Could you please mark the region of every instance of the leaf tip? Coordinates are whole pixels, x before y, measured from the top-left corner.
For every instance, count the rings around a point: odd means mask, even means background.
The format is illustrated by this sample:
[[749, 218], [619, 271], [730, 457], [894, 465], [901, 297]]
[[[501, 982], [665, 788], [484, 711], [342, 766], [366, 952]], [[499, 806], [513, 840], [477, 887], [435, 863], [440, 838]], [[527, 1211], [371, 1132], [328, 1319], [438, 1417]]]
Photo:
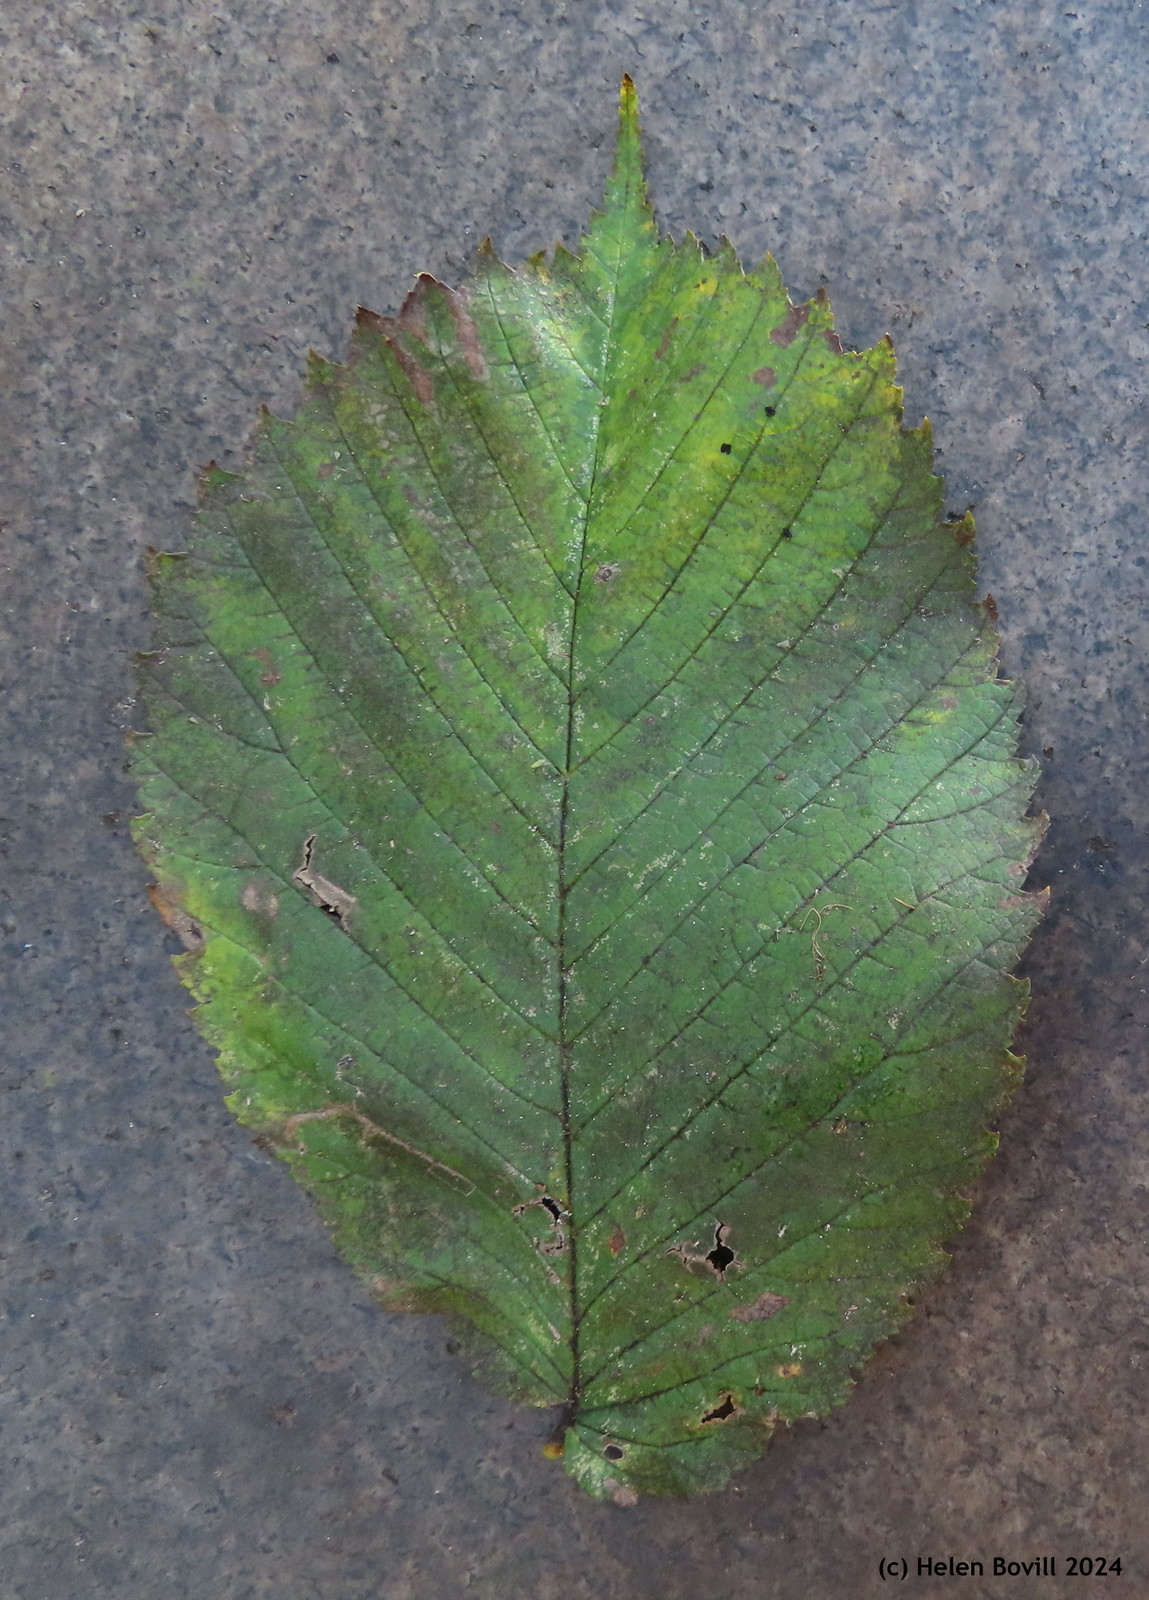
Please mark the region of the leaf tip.
[[357, 305], [355, 315], [356, 330], [369, 329], [382, 332], [384, 319], [376, 312], [362, 305]]
[[[237, 475], [229, 472], [219, 466], [214, 457], [200, 468], [197, 475], [197, 498], [201, 503], [214, 491], [229, 483], [237, 481]], [[272, 414], [265, 404], [262, 408], [257, 429], [265, 424]]]
[[622, 183], [625, 192], [629, 193], [644, 211], [647, 207], [643, 154], [637, 92], [633, 81], [627, 73], [622, 80], [619, 99], [619, 123], [613, 177], [615, 183]]
[[964, 513], [952, 515], [947, 519], [951, 525], [954, 538], [959, 546], [967, 547], [973, 544], [976, 536], [976, 526], [972, 508], [967, 508]]

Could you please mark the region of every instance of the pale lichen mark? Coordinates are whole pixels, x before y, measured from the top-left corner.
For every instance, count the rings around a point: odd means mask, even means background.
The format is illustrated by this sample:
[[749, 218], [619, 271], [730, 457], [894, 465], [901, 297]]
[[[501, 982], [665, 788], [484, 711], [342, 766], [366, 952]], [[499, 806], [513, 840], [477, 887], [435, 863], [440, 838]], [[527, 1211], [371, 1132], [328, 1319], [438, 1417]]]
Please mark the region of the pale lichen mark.
[[293, 1143], [301, 1126], [308, 1123], [348, 1116], [358, 1123], [363, 1131], [364, 1143], [377, 1139], [393, 1146], [420, 1161], [431, 1171], [437, 1172], [448, 1179], [466, 1195], [474, 1194], [476, 1185], [455, 1169], [438, 1160], [397, 1135], [381, 1127], [352, 1104], [345, 1104], [328, 1107], [319, 1111], [299, 1113], [287, 1119], [283, 1126], [283, 1138]]
[[293, 872], [293, 882], [307, 893], [312, 902], [342, 926], [357, 903], [356, 897], [313, 869], [312, 864], [318, 835], [313, 832], [304, 840], [301, 865]]
[[254, 881], [248, 881], [242, 890], [241, 901], [244, 909], [254, 914], [261, 914], [271, 919], [275, 918], [279, 910], [279, 898], [273, 891]]

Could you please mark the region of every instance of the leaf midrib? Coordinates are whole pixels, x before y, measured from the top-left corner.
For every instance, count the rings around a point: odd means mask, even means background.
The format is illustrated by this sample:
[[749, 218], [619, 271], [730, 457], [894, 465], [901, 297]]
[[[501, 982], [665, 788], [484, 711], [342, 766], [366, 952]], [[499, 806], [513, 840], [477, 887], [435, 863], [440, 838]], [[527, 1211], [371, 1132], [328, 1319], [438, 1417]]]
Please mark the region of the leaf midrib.
[[[592, 435], [588, 442], [593, 460], [582, 519], [578, 572], [573, 595], [567, 657], [567, 694], [565, 750], [560, 806], [559, 837], [556, 864], [558, 892], [558, 926], [556, 944], [561, 1125], [568, 1219], [567, 1257], [570, 1310], [571, 1387], [564, 1412], [569, 1423], [576, 1417], [581, 1396], [580, 1329], [582, 1312], [578, 1285], [578, 1226], [574, 1185], [574, 1141], [571, 1110], [571, 1041], [568, 1036], [569, 998], [566, 942], [568, 897], [573, 885], [567, 881], [567, 838], [578, 697], [574, 689], [580, 604], [585, 580], [588, 533], [602, 459], [602, 422], [614, 360], [619, 285], [622, 277], [623, 246], [621, 226], [616, 233], [615, 260], [608, 272], [611, 290], [609, 310], [606, 320], [598, 404], [594, 407]], [[635, 170], [628, 166], [622, 215], [629, 216], [634, 205]]]

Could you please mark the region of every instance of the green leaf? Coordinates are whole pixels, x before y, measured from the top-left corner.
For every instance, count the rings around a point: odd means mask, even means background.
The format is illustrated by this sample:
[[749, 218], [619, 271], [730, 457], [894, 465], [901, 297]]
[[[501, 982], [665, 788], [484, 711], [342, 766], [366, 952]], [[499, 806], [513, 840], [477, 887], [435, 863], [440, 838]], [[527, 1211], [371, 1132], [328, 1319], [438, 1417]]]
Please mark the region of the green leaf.
[[792, 306], [772, 260], [747, 275], [731, 251], [659, 238], [645, 195], [633, 85], [625, 81], [615, 170], [582, 247], [512, 272], [486, 247], [465, 290], [422, 277], [396, 320], [361, 311], [347, 366], [312, 360], [308, 398], [293, 422], [264, 415], [243, 474], [208, 468], [190, 554], [153, 557], [157, 647], [139, 666], [152, 735], [138, 743], [139, 845], [156, 872], [156, 900], [191, 948], [178, 962], [241, 1119], [261, 1131], [318, 1201], [340, 1248], [389, 1308], [444, 1312], [466, 1327], [487, 1383], [562, 1416], [549, 1448], [590, 1492], [618, 1499], [712, 1487], [763, 1447], [776, 1420], [823, 1412], [845, 1398], [856, 1366], [908, 1315], [907, 1297], [939, 1270], [1022, 1064], [1007, 1051], [1025, 993], [1007, 974], [1040, 910], [1041, 896], [1019, 892], [1041, 825], [1024, 815], [1035, 775], [1015, 754], [1019, 698], [996, 674], [994, 631], [974, 596], [971, 520], [945, 521], [927, 425], [905, 432], [891, 346], [843, 352], [825, 298]]

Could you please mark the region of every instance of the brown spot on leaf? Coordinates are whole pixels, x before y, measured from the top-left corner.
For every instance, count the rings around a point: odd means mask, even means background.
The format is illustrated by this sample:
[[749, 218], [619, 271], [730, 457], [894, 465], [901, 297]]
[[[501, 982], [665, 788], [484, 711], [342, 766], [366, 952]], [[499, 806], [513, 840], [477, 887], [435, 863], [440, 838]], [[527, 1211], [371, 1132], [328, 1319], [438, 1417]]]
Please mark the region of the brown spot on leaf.
[[617, 1225], [608, 1242], [608, 1248], [615, 1257], [625, 1248], [626, 1242], [626, 1237], [621, 1225]]
[[763, 366], [755, 371], [752, 375], [752, 381], [768, 388], [773, 387], [776, 382], [776, 374], [773, 368], [769, 366]]
[[775, 1369], [777, 1376], [784, 1378], [792, 1378], [800, 1376], [804, 1370], [801, 1364], [793, 1362], [780, 1365]]
[[628, 1508], [632, 1507], [638, 1503], [639, 1496], [631, 1486], [621, 1484], [613, 1478], [606, 1478], [604, 1485], [608, 1490], [613, 1503], [621, 1507]]
[[331, 460], [321, 463], [317, 470], [317, 475], [320, 480], [326, 480], [330, 478], [334, 470], [334, 464]]
[[796, 306], [790, 304], [783, 322], [770, 332], [771, 341], [782, 347], [788, 347], [794, 340], [808, 318], [810, 308], [806, 305]]
[[744, 1324], [769, 1320], [790, 1303], [789, 1298], [765, 1290], [753, 1303], [732, 1308], [730, 1314], [731, 1318]]
[[391, 338], [388, 343], [398, 363], [420, 402], [428, 406], [434, 398], [434, 382], [432, 377], [403, 346], [397, 338]]
[[1019, 909], [1038, 909], [1043, 915], [1048, 906], [1050, 895], [1050, 889], [1048, 886], [1039, 891], [1021, 893], [1003, 898], [998, 904], [998, 909], [1008, 910]]
[[264, 671], [260, 674], [259, 682], [263, 685], [269, 687], [274, 686], [281, 682], [282, 676], [273, 664], [270, 651], [264, 647], [248, 652], [251, 656], [264, 664]]
[[660, 360], [664, 358], [670, 343], [674, 330], [679, 320], [677, 316], [672, 318], [664, 331], [661, 341], [655, 352], [655, 358]]
[[472, 376], [479, 380], [486, 380], [487, 369], [480, 342], [477, 327], [469, 311], [469, 301], [465, 290], [444, 288], [443, 292], [454, 322], [460, 351]]
[[425, 299], [427, 290], [436, 285], [437, 281], [430, 274], [424, 273], [418, 276], [415, 288], [411, 290], [405, 298], [397, 319], [398, 326], [421, 342], [426, 341], [426, 322]]
[[823, 336], [826, 343], [830, 350], [836, 354], [840, 354], [844, 353], [844, 347], [840, 337], [836, 331], [832, 330], [825, 330]]
[[150, 902], [168, 927], [174, 931], [189, 952], [195, 955], [201, 954], [205, 943], [202, 930], [196, 920], [168, 897], [161, 886], [155, 883], [148, 885], [147, 891]]
[[357, 328], [370, 328], [374, 331], [386, 337], [388, 330], [388, 319], [360, 304], [356, 310], [356, 322]]
[[[377, 1140], [402, 1151], [423, 1163], [429, 1171], [442, 1175], [468, 1196], [474, 1192], [475, 1185], [459, 1172], [374, 1122], [354, 1104], [338, 1104], [316, 1111], [299, 1113], [287, 1119], [282, 1126], [282, 1139], [290, 1144], [296, 1140], [300, 1126], [308, 1124], [343, 1118], [351, 1119], [360, 1126], [362, 1144], [367, 1145]], [[379, 1278], [372, 1283], [372, 1292], [379, 1295], [389, 1294], [392, 1288], [385, 1279]], [[388, 1309], [403, 1309], [407, 1307], [388, 1302]]]
[[987, 592], [981, 603], [984, 613], [991, 624], [996, 624], [999, 618], [999, 609], [995, 598], [992, 593]]
[[600, 584], [607, 583], [616, 576], [620, 569], [618, 563], [603, 563], [594, 574], [594, 582]]
[[361, 306], [356, 311], [357, 328], [370, 328], [384, 338], [421, 403], [430, 404], [434, 395], [434, 382], [431, 374], [422, 367], [405, 342], [408, 338], [422, 344], [425, 332], [425, 312], [423, 303], [427, 285], [437, 281], [422, 274], [416, 286], [407, 297], [397, 318], [384, 317]]

